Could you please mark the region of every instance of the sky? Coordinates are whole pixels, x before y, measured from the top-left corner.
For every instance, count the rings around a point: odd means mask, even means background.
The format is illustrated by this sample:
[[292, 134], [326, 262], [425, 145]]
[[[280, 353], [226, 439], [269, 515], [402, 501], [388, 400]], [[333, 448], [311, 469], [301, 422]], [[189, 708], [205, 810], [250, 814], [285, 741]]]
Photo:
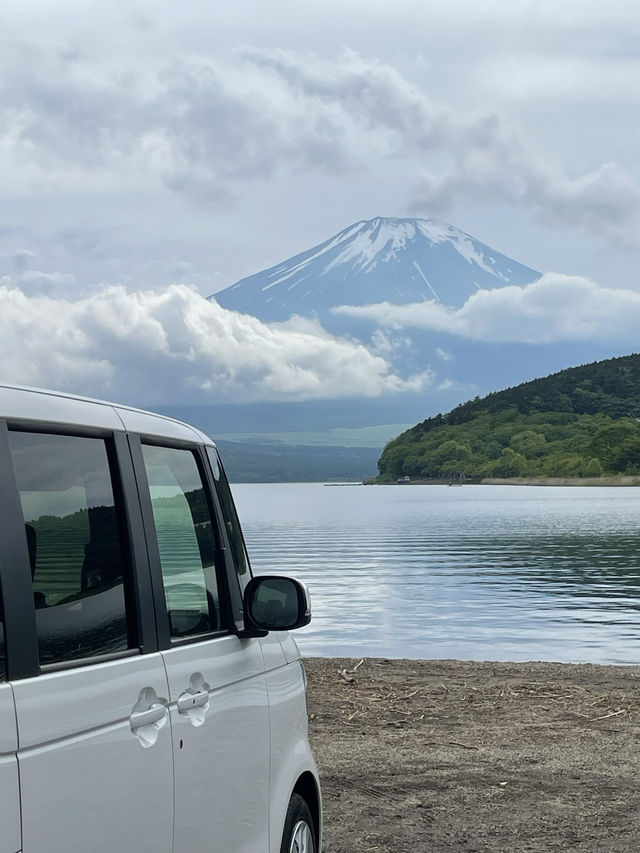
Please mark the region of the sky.
[[[377, 313], [387, 324], [444, 329], [460, 336], [496, 335], [496, 310], [521, 316], [522, 336], [532, 343], [592, 335], [634, 339], [640, 253], [640, 12], [635, 2], [487, 0], [395, 0], [320, 0], [221, 3], [162, 0], [109, 5], [88, 0], [4, 0], [0, 54], [0, 364], [0, 380], [47, 386], [148, 405], [163, 402], [375, 396], [424, 386], [429, 374], [402, 381], [381, 355], [304, 322], [275, 327], [225, 311], [203, 297], [317, 244], [353, 222], [378, 216], [416, 216], [446, 220], [510, 257], [546, 274], [532, 289], [479, 299], [453, 313], [429, 305], [423, 316]], [[579, 323], [558, 319], [559, 305], [579, 307]]]

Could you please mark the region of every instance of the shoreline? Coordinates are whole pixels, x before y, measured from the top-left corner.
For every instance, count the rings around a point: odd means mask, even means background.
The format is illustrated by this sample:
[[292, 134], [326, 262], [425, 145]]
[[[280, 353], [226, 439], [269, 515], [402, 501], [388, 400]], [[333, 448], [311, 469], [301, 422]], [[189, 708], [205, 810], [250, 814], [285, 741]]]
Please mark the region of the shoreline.
[[635, 853], [640, 847], [640, 769], [636, 751], [640, 732], [640, 666], [612, 664], [389, 659], [304, 658], [309, 684], [308, 704], [310, 736], [321, 775], [325, 814], [325, 853], [347, 853], [354, 850], [401, 853], [430, 850], [440, 853], [504, 853], [515, 850], [536, 853], [571, 850], [583, 853]]
[[409, 481], [401, 483], [395, 482], [380, 482], [373, 478], [364, 478], [363, 485], [401, 485], [405, 486], [420, 485], [453, 486], [497, 485], [536, 486], [600, 487], [640, 487], [640, 476], [625, 475], [615, 476], [608, 476], [589, 478], [550, 477], [538, 478], [491, 478], [459, 480], [451, 480], [447, 478], [427, 479], [413, 478]]

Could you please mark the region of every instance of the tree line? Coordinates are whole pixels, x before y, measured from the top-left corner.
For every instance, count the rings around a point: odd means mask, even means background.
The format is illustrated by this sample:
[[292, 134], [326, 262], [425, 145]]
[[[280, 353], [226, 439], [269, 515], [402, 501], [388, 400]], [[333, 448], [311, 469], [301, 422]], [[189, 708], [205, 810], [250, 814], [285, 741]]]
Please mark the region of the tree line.
[[606, 474], [640, 474], [640, 355], [631, 355], [570, 369], [462, 404], [451, 411], [428, 419], [403, 433], [386, 446], [378, 463], [381, 481], [405, 476], [424, 478], [531, 477], [594, 477]]

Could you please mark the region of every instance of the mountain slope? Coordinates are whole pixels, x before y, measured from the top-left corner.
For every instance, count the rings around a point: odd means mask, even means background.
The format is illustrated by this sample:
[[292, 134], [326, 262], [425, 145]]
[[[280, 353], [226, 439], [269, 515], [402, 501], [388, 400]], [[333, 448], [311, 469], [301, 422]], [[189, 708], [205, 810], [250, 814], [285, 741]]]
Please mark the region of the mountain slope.
[[526, 284], [539, 278], [540, 273], [505, 256], [451, 225], [433, 220], [386, 218], [378, 217], [371, 220], [357, 222], [319, 245], [268, 269], [243, 279], [213, 296], [225, 308], [252, 314], [266, 321], [284, 321], [292, 315], [317, 316], [326, 321], [330, 316], [330, 308], [341, 305], [363, 305], [387, 301], [397, 305], [433, 299], [449, 306], [461, 306], [477, 289]]
[[[293, 314], [317, 319], [328, 333], [358, 341], [385, 360], [393, 372], [403, 379], [418, 376], [424, 400], [417, 411], [429, 414], [446, 410], [469, 397], [509, 386], [574, 365], [619, 356], [624, 352], [616, 342], [561, 339], [550, 343], [478, 341], [471, 333], [458, 333], [451, 327], [436, 331], [417, 328], [411, 325], [381, 323], [370, 317], [332, 311], [342, 305], [359, 306], [383, 303], [399, 305], [428, 301], [450, 308], [459, 308], [480, 291], [496, 290], [510, 285], [522, 287], [537, 280], [541, 273], [505, 256], [453, 226], [433, 220], [379, 217], [353, 224], [317, 246], [264, 271], [248, 277], [210, 297], [226, 308], [254, 315], [265, 322], [285, 322]], [[408, 419], [391, 413], [379, 423], [397, 423]], [[391, 409], [398, 396], [387, 395]]]
[[407, 475], [415, 477], [482, 477], [545, 476], [568, 477], [597, 476], [603, 473], [640, 474], [640, 398], [637, 391], [640, 380], [640, 355], [631, 355], [573, 368], [462, 404], [447, 414], [429, 418], [399, 436], [387, 445], [379, 461], [380, 474], [387, 479]]
[[557, 411], [579, 414], [604, 414], [614, 418], [621, 417], [640, 418], [640, 354], [624, 356], [566, 369], [545, 377], [536, 379], [502, 391], [490, 393], [482, 399], [475, 399], [459, 405], [446, 415], [428, 419], [412, 429], [425, 432], [445, 422], [453, 425], [468, 422], [484, 412], [498, 413], [514, 407], [522, 414]]

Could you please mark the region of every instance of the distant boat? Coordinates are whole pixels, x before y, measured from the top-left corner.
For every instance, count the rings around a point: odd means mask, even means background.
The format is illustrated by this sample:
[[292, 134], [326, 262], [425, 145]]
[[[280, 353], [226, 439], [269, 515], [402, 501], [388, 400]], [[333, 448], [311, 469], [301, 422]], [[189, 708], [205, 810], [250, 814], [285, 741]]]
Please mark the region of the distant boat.
[[447, 483], [449, 487], [454, 486], [462, 486], [463, 484], [462, 482], [456, 481], [451, 481]]

